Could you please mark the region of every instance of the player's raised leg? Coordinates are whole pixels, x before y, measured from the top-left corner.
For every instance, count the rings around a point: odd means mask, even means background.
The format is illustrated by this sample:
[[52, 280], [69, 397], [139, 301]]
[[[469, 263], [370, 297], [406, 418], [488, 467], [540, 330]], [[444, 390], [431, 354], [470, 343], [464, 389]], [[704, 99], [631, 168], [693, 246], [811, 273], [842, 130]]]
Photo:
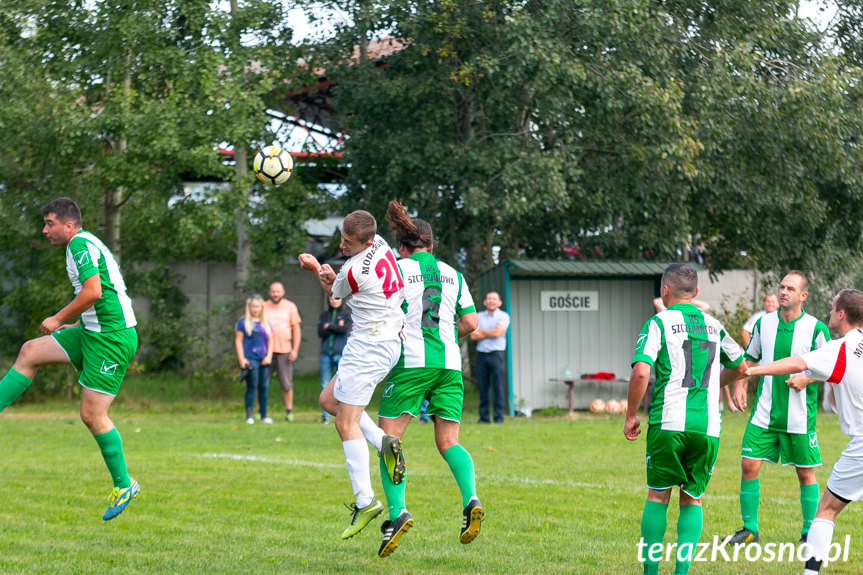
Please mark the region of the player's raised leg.
[[44, 336], [24, 342], [15, 362], [12, 367], [0, 381], [0, 413], [30, 386], [39, 366], [49, 364], [69, 364], [70, 360], [60, 345], [50, 336]]

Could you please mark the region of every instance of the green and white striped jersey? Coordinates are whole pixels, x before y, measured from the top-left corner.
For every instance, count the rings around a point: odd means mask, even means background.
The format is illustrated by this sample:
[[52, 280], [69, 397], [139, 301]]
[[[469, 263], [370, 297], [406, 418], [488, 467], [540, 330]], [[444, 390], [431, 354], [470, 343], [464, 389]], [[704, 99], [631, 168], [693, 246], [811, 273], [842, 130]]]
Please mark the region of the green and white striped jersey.
[[[751, 339], [745, 353], [745, 359], [766, 364], [783, 358], [800, 356], [823, 346], [830, 338], [828, 329], [825, 324], [806, 312], [792, 322], [783, 321], [777, 310], [758, 319], [753, 330]], [[807, 386], [805, 392], [797, 392], [790, 389], [786, 383], [788, 376], [764, 376], [759, 379], [756, 395], [756, 402], [749, 421], [761, 428], [797, 434], [810, 433], [816, 431], [817, 385]]]
[[719, 385], [721, 365], [730, 368], [736, 367], [743, 360], [742, 349], [727, 333], [720, 322], [691, 304], [681, 303], [672, 306], [648, 319], [643, 326], [638, 338], [632, 363], [645, 362], [655, 369], [655, 383], [649, 410], [648, 425], [660, 425], [662, 430], [703, 433], [712, 437], [719, 437], [721, 429], [721, 416], [718, 408], [720, 389]]
[[475, 305], [461, 273], [427, 252], [417, 252], [409, 257], [399, 260], [398, 265], [405, 283], [405, 301], [401, 304], [406, 316], [405, 337], [402, 354], [394, 369], [427, 368], [449, 369], [461, 371], [461, 357], [456, 324], [460, 317], [475, 311]]
[[91, 233], [81, 230], [73, 236], [66, 247], [66, 270], [76, 296], [81, 292], [84, 281], [98, 273], [100, 277], [102, 296], [94, 305], [81, 314], [81, 323], [85, 329], [96, 332], [112, 332], [135, 326], [136, 320], [119, 267], [113, 255], [103, 242]]

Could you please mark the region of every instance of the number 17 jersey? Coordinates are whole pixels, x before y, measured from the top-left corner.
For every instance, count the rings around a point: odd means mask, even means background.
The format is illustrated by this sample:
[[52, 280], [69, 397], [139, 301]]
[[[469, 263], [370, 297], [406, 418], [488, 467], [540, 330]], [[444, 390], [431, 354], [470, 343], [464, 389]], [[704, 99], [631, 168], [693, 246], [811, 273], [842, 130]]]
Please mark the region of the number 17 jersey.
[[691, 304], [682, 303], [673, 305], [646, 321], [639, 335], [632, 363], [645, 362], [655, 369], [655, 383], [649, 410], [648, 425], [659, 425], [662, 430], [703, 433], [712, 437], [719, 437], [721, 429], [721, 418], [718, 406], [720, 393], [719, 384], [721, 366], [728, 368], [736, 367], [743, 360], [742, 351], [736, 342], [729, 336], [720, 322]]

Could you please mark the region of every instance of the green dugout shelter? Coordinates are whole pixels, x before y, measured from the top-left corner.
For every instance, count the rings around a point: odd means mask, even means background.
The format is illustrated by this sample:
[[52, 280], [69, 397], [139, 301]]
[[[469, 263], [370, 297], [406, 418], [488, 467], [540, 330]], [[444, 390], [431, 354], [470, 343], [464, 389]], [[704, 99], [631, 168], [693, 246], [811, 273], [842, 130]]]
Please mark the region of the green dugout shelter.
[[[527, 412], [548, 407], [586, 409], [593, 398], [626, 399], [631, 360], [636, 339], [643, 322], [655, 313], [653, 298], [659, 295], [661, 275], [668, 264], [660, 262], [632, 262], [546, 261], [513, 259], [505, 261], [477, 278], [475, 296], [479, 309], [487, 291], [498, 291], [503, 301], [503, 309], [511, 315], [508, 343], [509, 414], [513, 415], [516, 410]], [[613, 379], [589, 379], [581, 375], [601, 373]]]

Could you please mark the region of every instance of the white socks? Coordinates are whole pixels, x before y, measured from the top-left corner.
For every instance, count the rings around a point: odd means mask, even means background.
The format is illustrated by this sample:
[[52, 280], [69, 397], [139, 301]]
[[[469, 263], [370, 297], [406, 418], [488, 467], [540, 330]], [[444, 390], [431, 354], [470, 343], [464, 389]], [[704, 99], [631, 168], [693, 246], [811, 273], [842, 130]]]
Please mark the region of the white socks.
[[374, 499], [374, 493], [371, 482], [370, 474], [369, 453], [364, 439], [354, 439], [342, 442], [345, 455], [346, 466], [352, 486], [353, 492], [356, 497], [356, 504], [359, 509], [368, 506]]
[[821, 518], [816, 517], [812, 522], [807, 537], [807, 543], [809, 547], [806, 554], [807, 560], [804, 575], [816, 575], [820, 570], [821, 562], [827, 558], [832, 540], [834, 528], [834, 522]]
[[379, 453], [382, 448], [382, 440], [385, 434], [381, 428], [377, 426], [368, 414], [364, 410], [359, 421], [359, 426], [365, 438], [371, 446], [373, 446]]

